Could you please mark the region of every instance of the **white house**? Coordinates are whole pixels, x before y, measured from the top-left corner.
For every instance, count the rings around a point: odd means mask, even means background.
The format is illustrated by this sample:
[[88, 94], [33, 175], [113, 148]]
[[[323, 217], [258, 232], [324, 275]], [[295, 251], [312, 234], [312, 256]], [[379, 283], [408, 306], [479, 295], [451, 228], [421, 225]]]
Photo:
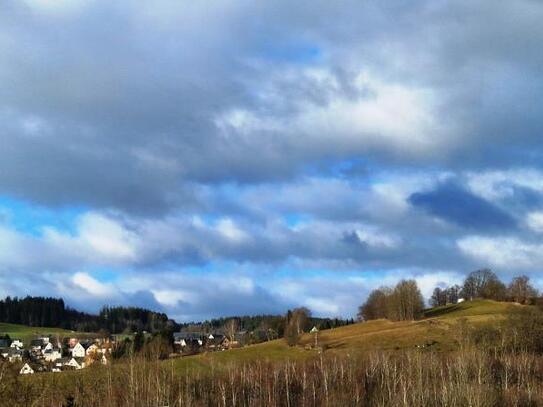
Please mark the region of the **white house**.
[[457, 303], [461, 303], [465, 301], [465, 299], [463, 298], [458, 298]]
[[68, 366], [74, 367], [77, 370], [81, 369], [84, 367], [84, 363], [79, 363], [73, 356], [68, 362], [63, 365]]
[[53, 350], [53, 346], [51, 342], [47, 342], [47, 343], [43, 349], [42, 348], [43, 352], [50, 350]]
[[79, 342], [74, 346], [70, 350], [72, 357], [76, 358], [79, 357], [83, 358], [86, 354], [85, 349]]
[[24, 346], [22, 341], [18, 339], [14, 339], [11, 344], [10, 347], [15, 348], [21, 349]]
[[43, 355], [45, 360], [49, 362], [53, 362], [61, 358], [62, 357], [60, 349], [50, 349], [45, 351], [44, 351]]
[[21, 375], [34, 374], [34, 371], [31, 366], [27, 363], [25, 363], [21, 369], [20, 372]]

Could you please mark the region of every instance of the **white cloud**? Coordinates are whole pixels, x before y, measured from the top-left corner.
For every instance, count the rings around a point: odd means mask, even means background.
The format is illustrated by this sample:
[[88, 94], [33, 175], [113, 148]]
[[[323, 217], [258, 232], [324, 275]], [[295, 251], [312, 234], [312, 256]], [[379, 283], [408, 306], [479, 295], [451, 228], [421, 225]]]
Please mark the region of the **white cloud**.
[[523, 241], [516, 237], [498, 237], [468, 236], [458, 240], [457, 244], [460, 250], [467, 256], [480, 262], [484, 265], [496, 266], [508, 270], [537, 268], [543, 260], [543, 245], [538, 243], [528, 243]]
[[75, 286], [84, 290], [90, 294], [97, 297], [112, 297], [116, 296], [116, 290], [113, 285], [109, 284], [102, 283], [97, 280], [91, 276], [87, 273], [83, 272], [78, 272], [73, 275], [71, 280]]
[[354, 230], [359, 240], [371, 246], [381, 248], [392, 249], [398, 247], [401, 243], [401, 238], [397, 236], [380, 231], [375, 228], [367, 228], [361, 229]]
[[74, 234], [70, 234], [48, 226], [43, 228], [43, 242], [60, 252], [71, 253], [90, 262], [101, 264], [107, 263], [112, 264], [128, 264], [137, 262], [142, 239], [134, 232], [129, 230], [117, 220], [95, 212], [88, 212], [81, 215], [77, 220]]
[[220, 234], [228, 239], [233, 242], [238, 243], [242, 242], [248, 238], [247, 234], [235, 224], [233, 220], [228, 218], [223, 218], [217, 223], [216, 228]]
[[517, 168], [508, 170], [497, 170], [481, 172], [467, 172], [465, 175], [467, 179], [467, 184], [474, 193], [490, 201], [511, 197], [515, 194], [514, 187], [523, 187], [536, 191], [543, 192], [543, 173], [536, 169], [524, 168]]
[[114, 261], [134, 261], [137, 257], [137, 248], [140, 243], [140, 240], [136, 233], [129, 230], [118, 222], [112, 219], [96, 213], [87, 213], [79, 220], [78, 227], [78, 238], [82, 244], [89, 247], [100, 256], [111, 259]]
[[534, 231], [538, 233], [543, 233], [543, 212], [541, 211], [535, 211], [537, 212], [532, 212], [527, 214], [525, 221], [528, 227]]

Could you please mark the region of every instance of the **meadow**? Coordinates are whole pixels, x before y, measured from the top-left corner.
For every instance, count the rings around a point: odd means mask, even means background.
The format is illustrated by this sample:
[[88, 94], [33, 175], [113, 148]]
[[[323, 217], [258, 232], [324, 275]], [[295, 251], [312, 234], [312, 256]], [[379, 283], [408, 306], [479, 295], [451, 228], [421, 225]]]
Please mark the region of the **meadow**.
[[510, 312], [524, 307], [484, 300], [428, 310], [424, 320], [404, 322], [371, 321], [320, 332], [316, 349], [309, 346], [315, 342], [312, 334], [304, 334], [298, 346], [289, 347], [283, 339], [244, 348], [165, 360], [149, 357], [134, 356], [108, 366], [95, 366], [76, 372], [38, 374], [31, 377], [19, 377], [3, 365], [0, 383], [0, 405], [13, 406], [308, 406], [352, 406], [357, 405], [380, 406], [502, 406], [516, 405], [520, 406], [543, 405], [543, 357], [529, 349], [507, 349], [496, 342], [481, 342], [475, 332], [495, 327], [507, 319]]

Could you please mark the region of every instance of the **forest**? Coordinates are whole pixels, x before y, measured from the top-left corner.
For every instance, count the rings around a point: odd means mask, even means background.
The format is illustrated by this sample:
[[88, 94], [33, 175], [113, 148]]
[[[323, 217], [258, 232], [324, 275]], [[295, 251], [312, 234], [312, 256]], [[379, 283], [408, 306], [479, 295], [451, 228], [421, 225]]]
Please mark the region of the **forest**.
[[157, 332], [166, 328], [176, 329], [176, 323], [168, 318], [166, 314], [154, 312], [146, 309], [135, 307], [103, 307], [97, 315], [81, 312], [66, 306], [63, 299], [46, 297], [33, 297], [29, 296], [22, 298], [8, 296], [4, 300], [0, 300], [0, 322], [26, 325], [27, 326], [60, 328], [83, 332], [97, 332], [101, 330], [111, 333], [121, 333], [127, 331], [142, 331]]

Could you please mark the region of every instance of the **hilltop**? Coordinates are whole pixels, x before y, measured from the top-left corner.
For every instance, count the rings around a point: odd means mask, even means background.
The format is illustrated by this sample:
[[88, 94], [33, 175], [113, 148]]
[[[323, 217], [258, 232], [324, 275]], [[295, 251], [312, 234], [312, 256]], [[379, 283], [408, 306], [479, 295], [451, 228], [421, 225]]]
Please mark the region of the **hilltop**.
[[[341, 354], [379, 350], [400, 350], [418, 347], [444, 352], [453, 350], [457, 348], [458, 333], [453, 327], [462, 320], [475, 324], [493, 323], [504, 318], [510, 309], [523, 306], [489, 300], [475, 300], [425, 310], [425, 318], [417, 321], [398, 321], [378, 320], [358, 323], [322, 331], [318, 335], [319, 346], [329, 354]], [[208, 353], [176, 359], [173, 363], [176, 368], [181, 371], [192, 368], [203, 369], [220, 365], [260, 360], [275, 361], [308, 359], [316, 356], [316, 351], [305, 349], [314, 343], [314, 335], [304, 333], [298, 346], [290, 347], [281, 339], [223, 352]]]

